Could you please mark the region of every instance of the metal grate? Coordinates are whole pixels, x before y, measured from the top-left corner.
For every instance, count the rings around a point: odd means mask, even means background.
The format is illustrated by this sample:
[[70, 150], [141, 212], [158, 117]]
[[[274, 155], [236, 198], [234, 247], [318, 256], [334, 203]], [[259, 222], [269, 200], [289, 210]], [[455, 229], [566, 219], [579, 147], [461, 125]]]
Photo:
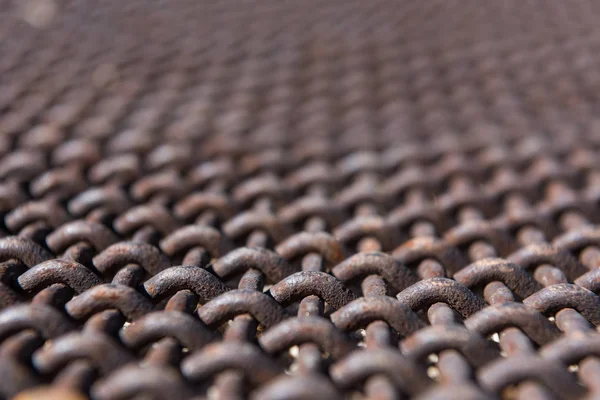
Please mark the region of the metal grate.
[[600, 394], [600, 233], [600, 63], [600, 2], [585, 0], [280, 1], [0, 0], [0, 369], [0, 398], [125, 399], [492, 399], [593, 399]]

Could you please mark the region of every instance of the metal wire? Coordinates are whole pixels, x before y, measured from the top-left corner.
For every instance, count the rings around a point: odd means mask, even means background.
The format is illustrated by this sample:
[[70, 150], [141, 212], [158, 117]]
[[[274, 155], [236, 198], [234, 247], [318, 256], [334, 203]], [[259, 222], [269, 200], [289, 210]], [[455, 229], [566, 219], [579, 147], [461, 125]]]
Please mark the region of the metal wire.
[[233, 1], [1, 0], [0, 5], [0, 339], [0, 398], [37, 399], [315, 399], [591, 399], [600, 397], [600, 251], [600, 107], [600, 3], [590, 0], [432, 0], [425, 2], [374, 0]]

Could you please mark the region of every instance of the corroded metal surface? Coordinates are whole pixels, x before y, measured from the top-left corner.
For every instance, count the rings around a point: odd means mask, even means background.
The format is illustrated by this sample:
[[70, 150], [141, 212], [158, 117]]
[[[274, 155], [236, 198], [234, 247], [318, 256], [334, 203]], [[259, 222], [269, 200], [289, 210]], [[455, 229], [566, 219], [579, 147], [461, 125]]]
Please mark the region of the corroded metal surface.
[[0, 0], [0, 328], [0, 398], [135, 399], [397, 399], [590, 399], [600, 397], [600, 256], [600, 68], [600, 3], [590, 0], [275, 1]]

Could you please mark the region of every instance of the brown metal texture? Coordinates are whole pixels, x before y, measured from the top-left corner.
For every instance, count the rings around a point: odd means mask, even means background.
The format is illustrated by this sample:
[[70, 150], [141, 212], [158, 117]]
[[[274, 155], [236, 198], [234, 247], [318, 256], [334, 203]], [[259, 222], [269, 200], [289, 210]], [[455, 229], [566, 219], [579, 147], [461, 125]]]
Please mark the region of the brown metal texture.
[[462, 399], [599, 399], [600, 393], [600, 111], [600, 2], [589, 0], [369, 0], [294, 1], [102, 0], [0, 0], [0, 398], [35, 399]]

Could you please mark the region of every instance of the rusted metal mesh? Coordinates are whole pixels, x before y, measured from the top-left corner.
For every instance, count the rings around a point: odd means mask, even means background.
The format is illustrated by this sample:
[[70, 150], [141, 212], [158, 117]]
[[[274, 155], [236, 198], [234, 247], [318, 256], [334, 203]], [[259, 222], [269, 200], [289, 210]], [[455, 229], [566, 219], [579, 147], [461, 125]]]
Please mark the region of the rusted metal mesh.
[[591, 0], [261, 1], [26, 0], [0, 3], [0, 214], [0, 397], [126, 399], [239, 399], [376, 399], [599, 398], [600, 390], [600, 242], [599, 213], [600, 189], [600, 2]]

